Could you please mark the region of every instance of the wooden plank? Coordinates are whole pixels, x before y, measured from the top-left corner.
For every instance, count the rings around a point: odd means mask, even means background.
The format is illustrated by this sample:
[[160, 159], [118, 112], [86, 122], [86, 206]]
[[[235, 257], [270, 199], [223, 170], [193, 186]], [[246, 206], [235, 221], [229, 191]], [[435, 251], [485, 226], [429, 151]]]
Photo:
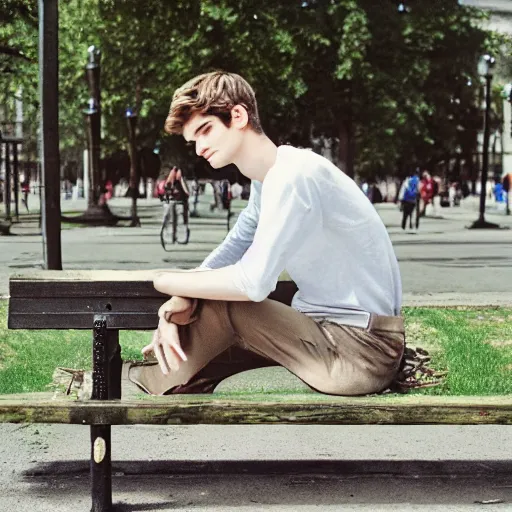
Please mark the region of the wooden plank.
[[[50, 329], [65, 330], [69, 329], [86, 330], [92, 330], [93, 326], [94, 313], [52, 314], [47, 313], [39, 314], [15, 314], [9, 314], [8, 323], [8, 329], [22, 329], [31, 330]], [[107, 315], [107, 321], [108, 329], [129, 330], [151, 330], [156, 329], [158, 323], [157, 308], [154, 313], [150, 314], [132, 313], [116, 313]]]
[[69, 281], [62, 280], [48, 281], [37, 281], [21, 280], [19, 281], [10, 279], [10, 298], [71, 298], [75, 297], [80, 298], [90, 297], [99, 298], [137, 298], [142, 297], [153, 298], [166, 298], [167, 296], [155, 290], [152, 281]]
[[146, 297], [132, 298], [108, 297], [102, 300], [93, 297], [45, 298], [11, 298], [9, 305], [8, 328], [13, 329], [92, 329], [94, 315], [107, 315], [108, 329], [122, 329], [147, 330], [156, 328], [158, 321], [157, 313], [159, 308], [169, 297], [163, 296], [159, 298], [150, 298]]
[[[60, 272], [50, 272], [23, 275], [11, 279], [8, 324], [9, 329], [91, 329], [94, 315], [98, 314], [107, 315], [108, 329], [117, 329], [150, 330], [156, 328], [158, 319], [157, 314], [159, 307], [170, 297], [155, 290], [152, 281], [139, 281], [140, 276], [146, 276], [148, 272], [130, 271], [121, 271], [119, 276], [129, 280], [107, 280], [89, 281], [85, 280], [86, 275], [82, 272], [82, 280], [75, 281], [59, 278], [52, 281], [49, 276], [59, 276]], [[293, 282], [280, 282], [270, 298], [289, 304], [297, 288]], [[91, 271], [86, 274], [93, 278], [98, 278], [98, 271]], [[112, 278], [112, 271], [108, 271], [108, 275]], [[104, 277], [106, 271], [99, 271]], [[36, 274], [40, 279], [32, 279]]]
[[[201, 270], [192, 270], [166, 268], [162, 269], [136, 270], [64, 270], [60, 271], [48, 270], [25, 270], [22, 272], [16, 272], [10, 275], [10, 281], [52, 282], [57, 281], [82, 282], [108, 282], [117, 281], [124, 282], [128, 281], [135, 282], [152, 282], [156, 273], [165, 272], [189, 272], [194, 271], [198, 272]], [[283, 280], [279, 282], [292, 282]]]
[[84, 297], [80, 298], [76, 297], [63, 298], [59, 297], [42, 299], [38, 298], [15, 298], [11, 299], [12, 303], [11, 310], [12, 313], [20, 314], [24, 313], [38, 315], [42, 314], [83, 313], [108, 314], [119, 313], [157, 314], [157, 310], [168, 297], [164, 296], [157, 298], [146, 297], [132, 298], [116, 297], [103, 299], [99, 299], [95, 297]]
[[[164, 298], [168, 296], [155, 290], [153, 286], [152, 276], [154, 271], [80, 271], [76, 273], [69, 271], [39, 271], [25, 274], [14, 274], [10, 279], [10, 298], [59, 298], [76, 297], [81, 298], [88, 297], [105, 298], [109, 297], [130, 298]], [[292, 296], [297, 290], [296, 284], [291, 281], [280, 281], [270, 297], [281, 302], [290, 303]]]
[[512, 425], [512, 397], [502, 397], [490, 399], [486, 397], [473, 397], [472, 401], [457, 397], [409, 397], [405, 400], [393, 400], [365, 398], [327, 397], [323, 395], [273, 396], [274, 400], [218, 398], [205, 395], [190, 397], [179, 396], [137, 401], [93, 401], [83, 402], [64, 400], [43, 401], [0, 399], [0, 422], [31, 423], [110, 424], [114, 425], [135, 424], [313, 424], [339, 425], [350, 424], [498, 424]]
[[[29, 271], [24, 271], [20, 273], [13, 273], [10, 278], [13, 281], [51, 281], [73, 281], [71, 282], [84, 281], [89, 282], [94, 281], [98, 282], [103, 281], [116, 281], [153, 282], [154, 272], [162, 272], [172, 270], [168, 269], [148, 270], [71, 270], [54, 271], [50, 270], [46, 271], [39, 270]], [[186, 270], [172, 269], [173, 272], [186, 272]]]

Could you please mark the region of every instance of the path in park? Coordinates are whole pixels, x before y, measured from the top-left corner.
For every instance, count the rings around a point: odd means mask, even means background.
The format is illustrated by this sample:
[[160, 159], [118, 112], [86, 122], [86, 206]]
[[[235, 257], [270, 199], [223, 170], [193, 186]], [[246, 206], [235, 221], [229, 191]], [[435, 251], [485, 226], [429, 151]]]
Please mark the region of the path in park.
[[[113, 427], [114, 496], [120, 510], [128, 512], [174, 510], [220, 512], [243, 509], [249, 511], [418, 511], [441, 512], [482, 510], [478, 501], [497, 500], [504, 502], [486, 507], [493, 510], [512, 510], [511, 426], [251, 426], [241, 425], [228, 428], [221, 426]], [[442, 219], [426, 218], [417, 233], [403, 233], [399, 226], [400, 215], [395, 205], [376, 206], [389, 230], [400, 263], [406, 304], [442, 303], [512, 304], [512, 230], [470, 231], [463, 228], [477, 218], [477, 202], [471, 199], [461, 208], [441, 209]], [[0, 511], [29, 510], [36, 512], [83, 512], [90, 510], [88, 463], [90, 449], [88, 427], [63, 425], [0, 425]], [[141, 201], [142, 228], [90, 228], [64, 229], [62, 234], [64, 269], [106, 268], [119, 269], [177, 267], [189, 268], [198, 264], [225, 236], [225, 218], [220, 214], [209, 217], [206, 199], [202, 218], [192, 220], [192, 243], [165, 253], [159, 245], [158, 234], [161, 209], [158, 201]], [[6, 295], [9, 273], [41, 267], [42, 244], [35, 220], [13, 227], [14, 237], [0, 237], [0, 295]], [[333, 462], [333, 470], [317, 474], [249, 475], [235, 465], [236, 461], [272, 461], [276, 459]], [[280, 369], [271, 369], [271, 376], [253, 371], [226, 381], [224, 389], [249, 383], [271, 386], [301, 386]], [[176, 468], [170, 461], [200, 461], [213, 471], [216, 463], [235, 474], [170, 474]], [[512, 219], [490, 208], [486, 218], [512, 227]], [[129, 212], [129, 201], [115, 198], [111, 207], [118, 213]], [[80, 210], [85, 205], [62, 202], [66, 210]], [[294, 466], [299, 473], [303, 463]]]
[[[389, 231], [401, 267], [405, 304], [411, 304], [426, 300], [433, 303], [438, 301], [449, 302], [512, 303], [512, 230], [469, 230], [464, 228], [477, 218], [478, 201], [471, 197], [461, 208], [439, 208], [440, 218], [423, 218], [418, 232], [403, 232], [399, 225], [401, 215], [394, 204], [376, 205]], [[191, 268], [200, 264], [208, 253], [221, 242], [226, 233], [225, 212], [210, 214], [208, 206], [210, 198], [202, 196], [200, 206], [201, 218], [191, 220], [191, 242], [187, 245], [178, 245], [165, 253], [159, 243], [159, 231], [162, 208], [158, 200], [140, 200], [141, 228], [115, 227], [85, 227], [70, 229], [66, 225], [62, 232], [62, 247], [64, 269], [130, 269], [175, 267], [180, 268]], [[42, 240], [35, 215], [31, 221], [12, 226], [12, 231], [16, 236], [0, 237], [0, 296], [8, 294], [8, 277], [11, 273], [42, 267]], [[512, 228], [512, 217], [489, 207], [486, 219]], [[111, 203], [113, 211], [119, 214], [129, 214], [129, 199], [115, 198]], [[62, 201], [63, 211], [79, 211], [86, 206], [83, 201]], [[234, 209], [237, 213], [246, 204], [242, 201], [234, 201]]]

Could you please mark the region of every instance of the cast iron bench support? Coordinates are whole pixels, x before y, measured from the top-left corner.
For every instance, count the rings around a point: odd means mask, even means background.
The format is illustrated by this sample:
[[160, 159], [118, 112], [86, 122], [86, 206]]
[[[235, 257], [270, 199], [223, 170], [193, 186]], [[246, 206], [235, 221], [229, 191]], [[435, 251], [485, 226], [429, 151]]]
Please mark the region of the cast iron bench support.
[[[106, 400], [121, 399], [121, 373], [122, 369], [121, 350], [119, 343], [119, 329], [108, 330], [108, 317], [104, 315], [96, 315], [94, 319], [93, 340], [93, 378], [92, 400]], [[112, 478], [111, 449], [111, 425], [91, 425], [91, 460], [90, 464], [92, 495], [92, 512], [102, 512], [112, 510]]]

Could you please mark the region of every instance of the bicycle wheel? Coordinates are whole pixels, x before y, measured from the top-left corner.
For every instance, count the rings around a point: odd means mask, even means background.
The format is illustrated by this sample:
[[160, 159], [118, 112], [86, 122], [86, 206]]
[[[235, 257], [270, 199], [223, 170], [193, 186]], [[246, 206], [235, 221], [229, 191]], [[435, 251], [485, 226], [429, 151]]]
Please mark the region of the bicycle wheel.
[[182, 221], [180, 224], [178, 221], [178, 215], [176, 215], [177, 228], [176, 229], [176, 239], [177, 243], [183, 245], [188, 244], [190, 235], [190, 230], [188, 226], [188, 218], [189, 214], [188, 209], [188, 203], [183, 202], [181, 205], [182, 210], [181, 213]]
[[174, 244], [177, 240], [177, 225], [178, 221], [177, 214], [177, 208], [175, 200], [172, 204], [172, 218], [171, 216], [172, 224], [172, 243]]
[[168, 247], [174, 243], [173, 238], [172, 225], [170, 221], [170, 212], [171, 212], [170, 208], [171, 204], [168, 204], [166, 210], [162, 224], [160, 234], [160, 238], [161, 244], [164, 250], [168, 252]]

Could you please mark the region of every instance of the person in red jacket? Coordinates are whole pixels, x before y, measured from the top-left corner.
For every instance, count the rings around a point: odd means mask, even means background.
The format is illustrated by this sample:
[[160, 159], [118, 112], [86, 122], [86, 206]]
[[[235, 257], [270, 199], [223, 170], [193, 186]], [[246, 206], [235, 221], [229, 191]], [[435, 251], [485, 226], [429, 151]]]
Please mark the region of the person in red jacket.
[[433, 204], [433, 200], [435, 193], [435, 185], [434, 180], [431, 176], [429, 172], [425, 170], [422, 175], [419, 188], [421, 200], [419, 217], [425, 216], [426, 212], [426, 208], [428, 204]]

